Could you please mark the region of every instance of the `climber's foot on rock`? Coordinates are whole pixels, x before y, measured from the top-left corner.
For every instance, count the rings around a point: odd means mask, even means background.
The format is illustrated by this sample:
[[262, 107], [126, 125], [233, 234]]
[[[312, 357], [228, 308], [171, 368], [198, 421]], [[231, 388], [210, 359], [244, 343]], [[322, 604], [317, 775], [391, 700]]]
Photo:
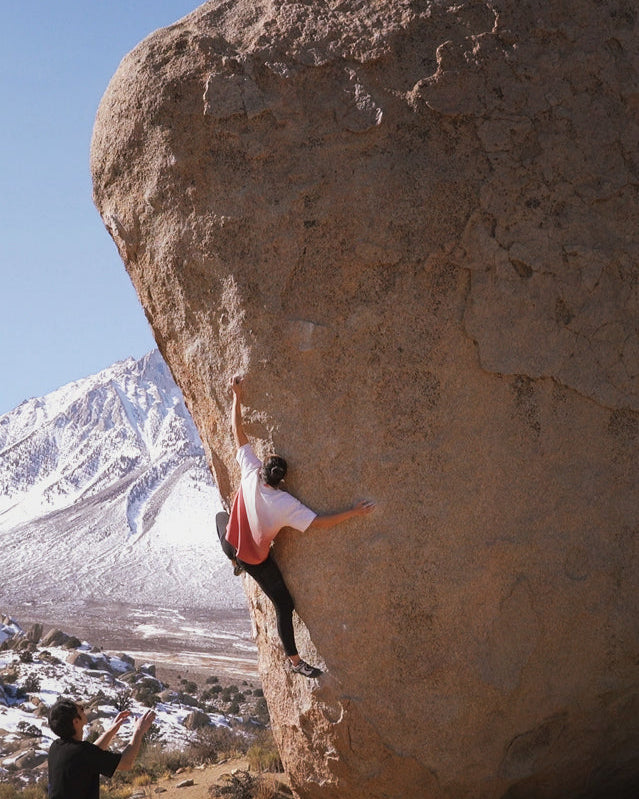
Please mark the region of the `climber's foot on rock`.
[[237, 576], [241, 574], [244, 570], [243, 566], [239, 564], [237, 560], [233, 558], [232, 562], [234, 565], [234, 575]]
[[300, 659], [298, 663], [292, 666], [292, 670], [296, 673], [300, 674], [310, 679], [317, 678], [323, 674], [321, 670], [308, 664], [304, 660]]

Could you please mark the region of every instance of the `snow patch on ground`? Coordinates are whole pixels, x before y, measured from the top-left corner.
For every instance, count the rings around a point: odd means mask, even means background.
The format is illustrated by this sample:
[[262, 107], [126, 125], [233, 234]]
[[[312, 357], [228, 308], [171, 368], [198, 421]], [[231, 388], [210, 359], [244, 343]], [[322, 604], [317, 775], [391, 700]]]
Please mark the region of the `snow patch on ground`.
[[[10, 734], [20, 735], [29, 725], [40, 731], [42, 738], [33, 740], [37, 747], [46, 751], [55, 736], [49, 728], [46, 716], [37, 714], [40, 707], [50, 708], [60, 696], [68, 696], [76, 701], [86, 703], [101, 692], [104, 697], [95, 714], [106, 728], [119, 712], [111, 701], [116, 702], [119, 696], [130, 692], [130, 685], [120, 677], [131, 670], [130, 661], [103, 653], [91, 653], [101, 668], [87, 669], [68, 663], [69, 649], [62, 647], [47, 647], [48, 656], [42, 657], [42, 648], [33, 653], [33, 663], [22, 663], [17, 652], [9, 650], [0, 653], [0, 671], [15, 669], [19, 670], [19, 677], [15, 684], [5, 684], [5, 696], [0, 696], [0, 729]], [[159, 701], [155, 707], [157, 740], [170, 747], [181, 748], [192, 738], [192, 732], [184, 727], [184, 720], [194, 709], [191, 705], [180, 702], [176, 693], [175, 701]], [[132, 719], [122, 727], [122, 744], [129, 739], [135, 718], [144, 713], [148, 707], [131, 698]], [[205, 713], [212, 726], [230, 726], [232, 718], [220, 713]], [[29, 684], [38, 686], [37, 690], [29, 691], [28, 698], [16, 696], [18, 689]], [[49, 655], [60, 662], [50, 662]], [[83, 649], [90, 650], [86, 644]]]

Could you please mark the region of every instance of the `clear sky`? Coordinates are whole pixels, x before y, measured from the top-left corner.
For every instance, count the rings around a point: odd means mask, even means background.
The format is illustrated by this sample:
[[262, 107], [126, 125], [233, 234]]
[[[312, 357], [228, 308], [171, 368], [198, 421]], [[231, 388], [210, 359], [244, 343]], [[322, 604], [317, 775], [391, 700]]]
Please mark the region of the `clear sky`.
[[0, 294], [0, 416], [25, 399], [46, 394], [64, 384], [89, 375], [131, 355], [139, 358], [155, 346], [152, 333], [115, 247], [92, 203], [89, 167], [89, 148], [95, 113], [103, 93], [123, 56], [152, 31], [176, 21], [199, 5], [198, 0], [17, 0], [2, 3], [0, 61]]

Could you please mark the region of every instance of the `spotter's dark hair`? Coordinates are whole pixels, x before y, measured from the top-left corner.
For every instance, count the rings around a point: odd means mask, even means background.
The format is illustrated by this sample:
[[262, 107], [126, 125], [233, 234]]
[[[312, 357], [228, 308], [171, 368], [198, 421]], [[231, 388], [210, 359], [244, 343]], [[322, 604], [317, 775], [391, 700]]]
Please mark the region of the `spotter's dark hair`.
[[49, 725], [52, 731], [62, 739], [69, 740], [73, 738], [75, 733], [73, 722], [78, 715], [78, 708], [77, 703], [68, 698], [59, 698], [50, 709], [48, 715]]

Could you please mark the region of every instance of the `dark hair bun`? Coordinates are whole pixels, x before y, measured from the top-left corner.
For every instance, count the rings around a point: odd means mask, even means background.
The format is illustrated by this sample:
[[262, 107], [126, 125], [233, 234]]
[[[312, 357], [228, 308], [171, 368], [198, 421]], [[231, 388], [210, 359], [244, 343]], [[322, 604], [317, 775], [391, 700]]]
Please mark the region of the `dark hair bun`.
[[286, 474], [287, 470], [287, 465], [284, 459], [278, 456], [270, 456], [262, 466], [262, 478], [269, 486], [276, 487], [282, 481]]

